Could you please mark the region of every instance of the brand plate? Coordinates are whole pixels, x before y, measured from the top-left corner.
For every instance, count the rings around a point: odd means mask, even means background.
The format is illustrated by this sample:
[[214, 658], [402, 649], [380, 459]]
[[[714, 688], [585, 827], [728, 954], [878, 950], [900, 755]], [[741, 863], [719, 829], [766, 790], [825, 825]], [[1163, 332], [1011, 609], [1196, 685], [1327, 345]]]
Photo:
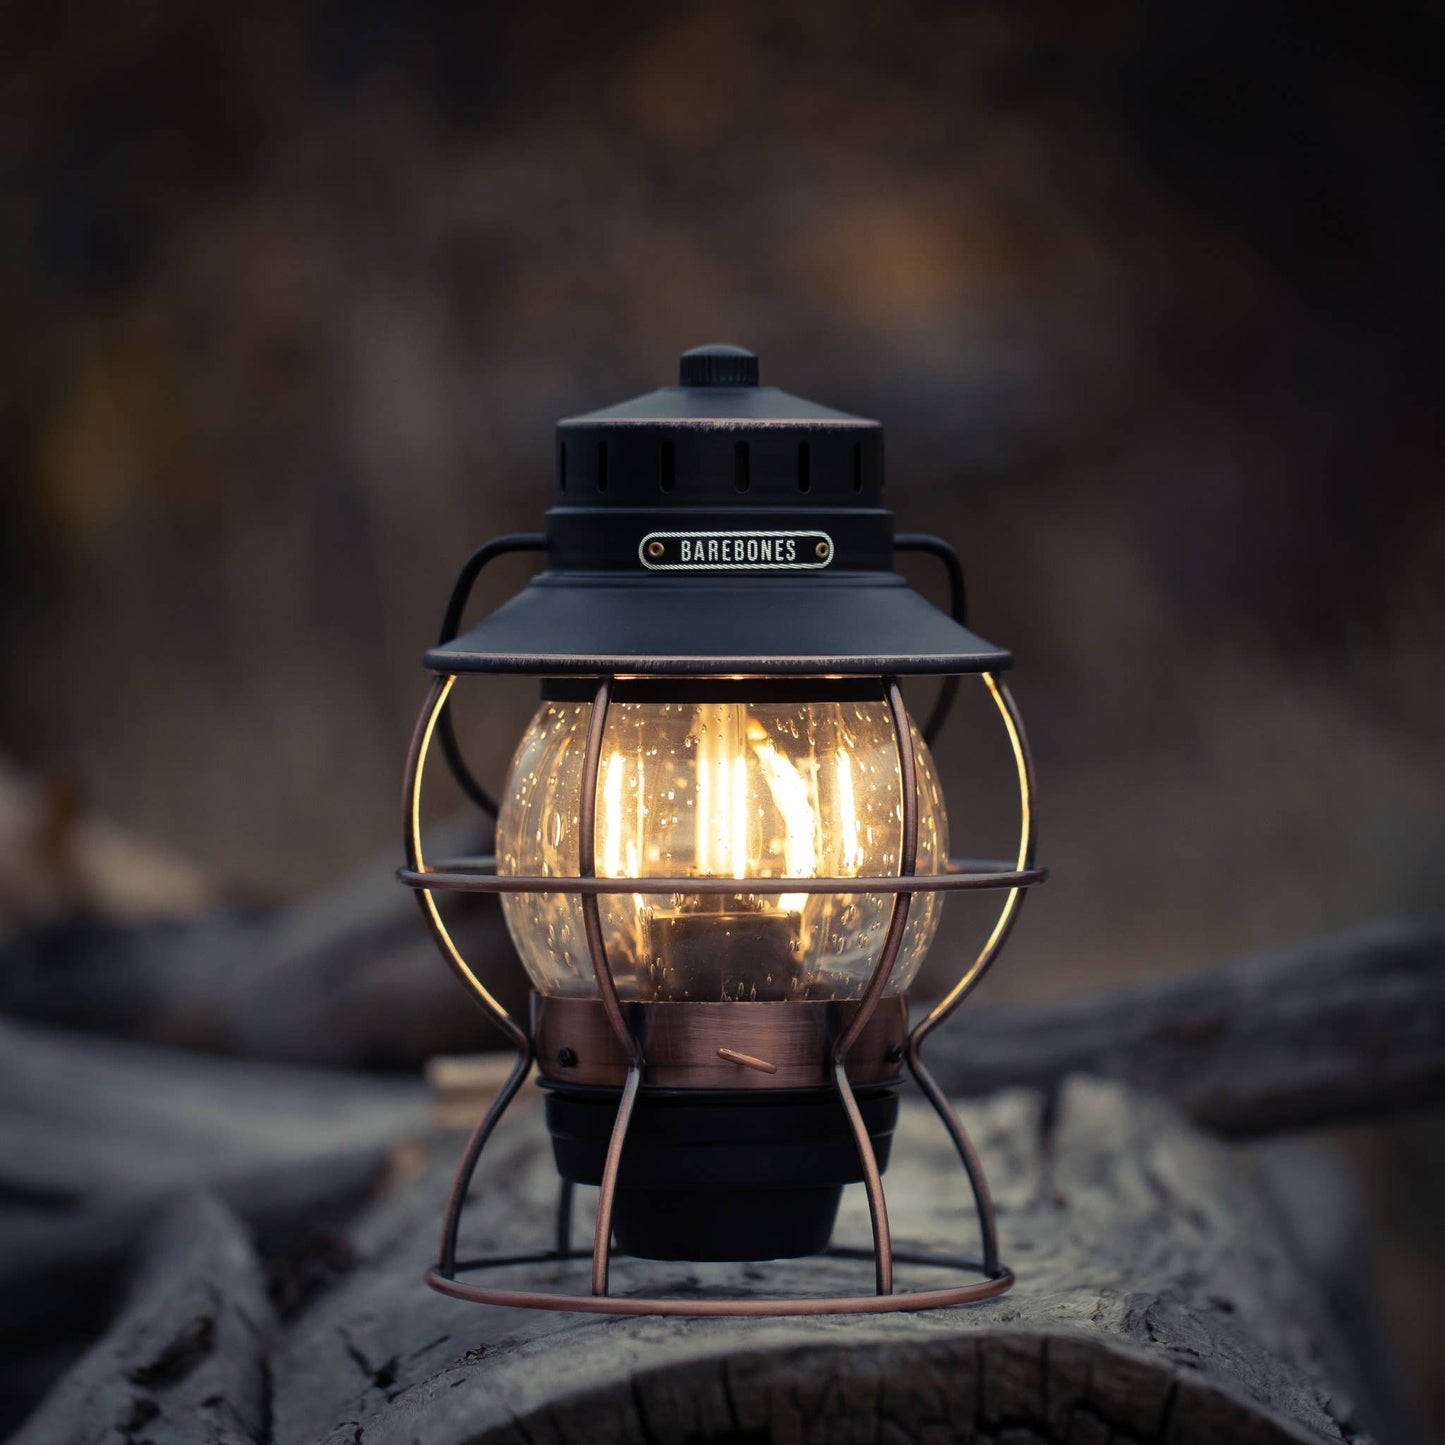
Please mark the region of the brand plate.
[[639, 541], [638, 558], [648, 570], [724, 571], [815, 570], [826, 568], [833, 560], [835, 548], [827, 532], [811, 530], [764, 530], [718, 531], [651, 531]]

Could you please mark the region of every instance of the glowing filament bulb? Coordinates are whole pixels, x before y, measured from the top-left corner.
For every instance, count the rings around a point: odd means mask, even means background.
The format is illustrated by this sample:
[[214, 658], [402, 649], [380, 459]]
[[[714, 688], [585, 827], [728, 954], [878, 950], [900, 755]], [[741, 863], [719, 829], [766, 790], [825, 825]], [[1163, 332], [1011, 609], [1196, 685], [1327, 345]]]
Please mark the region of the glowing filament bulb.
[[[748, 738], [783, 824], [783, 875], [790, 877], [817, 877], [817, 844], [818, 822], [809, 785], [797, 768], [781, 755], [767, 731], [755, 719], [748, 723]], [[778, 906], [784, 913], [801, 912], [806, 903], [805, 894], [785, 894], [778, 897]]]
[[851, 758], [846, 752], [840, 751], [835, 756], [837, 783], [839, 824], [841, 833], [842, 868], [846, 872], [852, 873], [858, 870], [862, 862], [856, 806], [853, 787]]
[[622, 877], [624, 832], [622, 817], [622, 801], [625, 761], [621, 753], [613, 752], [607, 760], [602, 791], [603, 812], [602, 843], [603, 860], [602, 865], [603, 876]]
[[747, 765], [746, 758], [738, 751], [731, 759], [731, 791], [732, 877], [740, 879], [748, 877], [748, 810]]
[[694, 851], [695, 869], [702, 874], [710, 873], [712, 815], [713, 811], [713, 784], [710, 745], [705, 729], [695, 733], [696, 754], [694, 775], [696, 792], [695, 803], [695, 836]]
[[[877, 957], [895, 899], [891, 893], [808, 892], [809, 880], [831, 876], [857, 878], [896, 871], [901, 843], [901, 776], [894, 719], [882, 698], [797, 702], [727, 697], [682, 702], [618, 701], [609, 709], [596, 784], [596, 865], [602, 878], [677, 877], [681, 886], [665, 894], [603, 893], [597, 904], [607, 961], [623, 997], [638, 1000], [752, 1000], [857, 998]], [[498, 872], [507, 875], [575, 876], [579, 866], [579, 818], [590, 704], [547, 700], [517, 751], [498, 823]], [[504, 894], [507, 922], [535, 984], [544, 992], [595, 995], [582, 898], [573, 893]], [[947, 855], [947, 823], [929, 753], [915, 731], [919, 819], [918, 872], [939, 872]], [[936, 927], [941, 894], [926, 893], [914, 900], [891, 986], [906, 988]], [[796, 893], [751, 892], [751, 879], [796, 879]], [[688, 877], [727, 880], [719, 892], [689, 892]]]

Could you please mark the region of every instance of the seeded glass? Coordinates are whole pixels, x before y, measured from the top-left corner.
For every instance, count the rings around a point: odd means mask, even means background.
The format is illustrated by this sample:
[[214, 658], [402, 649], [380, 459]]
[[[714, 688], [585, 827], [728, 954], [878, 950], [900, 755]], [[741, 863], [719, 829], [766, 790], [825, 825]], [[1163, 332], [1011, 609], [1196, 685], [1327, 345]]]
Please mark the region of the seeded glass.
[[[881, 701], [802, 703], [614, 703], [608, 710], [598, 783], [595, 869], [601, 877], [809, 878], [894, 875], [899, 871], [902, 839], [901, 773], [890, 708]], [[741, 886], [736, 894], [602, 895], [598, 902], [608, 961], [623, 999], [716, 1001], [858, 998], [880, 954], [893, 906], [893, 894], [749, 894]], [[580, 788], [591, 703], [546, 701], [537, 712], [513, 759], [497, 829], [497, 867], [502, 875], [555, 876], [578, 874]], [[536, 989], [549, 995], [596, 995], [578, 895], [506, 894], [501, 901], [512, 937]], [[947, 856], [947, 822], [931, 754], [911, 721], [918, 776], [918, 873], [941, 872]], [[889, 992], [907, 988], [937, 930], [942, 895], [915, 894]]]

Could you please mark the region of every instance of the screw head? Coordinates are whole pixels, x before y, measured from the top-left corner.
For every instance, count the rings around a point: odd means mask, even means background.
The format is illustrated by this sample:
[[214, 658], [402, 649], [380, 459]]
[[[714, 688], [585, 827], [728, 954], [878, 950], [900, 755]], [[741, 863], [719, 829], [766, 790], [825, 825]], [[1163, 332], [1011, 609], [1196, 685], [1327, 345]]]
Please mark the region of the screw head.
[[578, 1062], [578, 1056], [573, 1048], [565, 1046], [558, 1049], [556, 1055], [557, 1063], [561, 1066], [567, 1068], [575, 1067]]
[[830, 544], [825, 540], [819, 540], [815, 547], [815, 554], [821, 560], [825, 560], [830, 556], [831, 550]]
[[663, 556], [665, 549], [663, 542], [659, 540], [653, 540], [648, 543], [646, 548], [647, 554], [651, 559], [655, 560], [659, 559]]
[[904, 1050], [902, 1045], [898, 1043], [893, 1043], [888, 1046], [884, 1056], [887, 1063], [896, 1063], [901, 1062], [904, 1056]]

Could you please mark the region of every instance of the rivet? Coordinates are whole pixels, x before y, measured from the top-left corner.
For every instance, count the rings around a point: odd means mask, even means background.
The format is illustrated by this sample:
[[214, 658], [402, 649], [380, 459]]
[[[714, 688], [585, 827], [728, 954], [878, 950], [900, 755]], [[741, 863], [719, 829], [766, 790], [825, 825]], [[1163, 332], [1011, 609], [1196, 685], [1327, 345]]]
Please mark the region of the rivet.
[[572, 1048], [564, 1046], [557, 1050], [556, 1059], [560, 1066], [568, 1068], [575, 1067], [578, 1062], [578, 1056]]
[[664, 554], [665, 548], [663, 543], [659, 539], [648, 542], [646, 550], [649, 557], [654, 560], [660, 559]]
[[816, 555], [819, 559], [826, 560], [830, 554], [830, 545], [826, 540], [821, 540], [816, 544], [815, 551]]
[[898, 1043], [893, 1043], [888, 1046], [885, 1055], [885, 1061], [891, 1064], [901, 1062], [904, 1055], [904, 1050], [902, 1045]]

